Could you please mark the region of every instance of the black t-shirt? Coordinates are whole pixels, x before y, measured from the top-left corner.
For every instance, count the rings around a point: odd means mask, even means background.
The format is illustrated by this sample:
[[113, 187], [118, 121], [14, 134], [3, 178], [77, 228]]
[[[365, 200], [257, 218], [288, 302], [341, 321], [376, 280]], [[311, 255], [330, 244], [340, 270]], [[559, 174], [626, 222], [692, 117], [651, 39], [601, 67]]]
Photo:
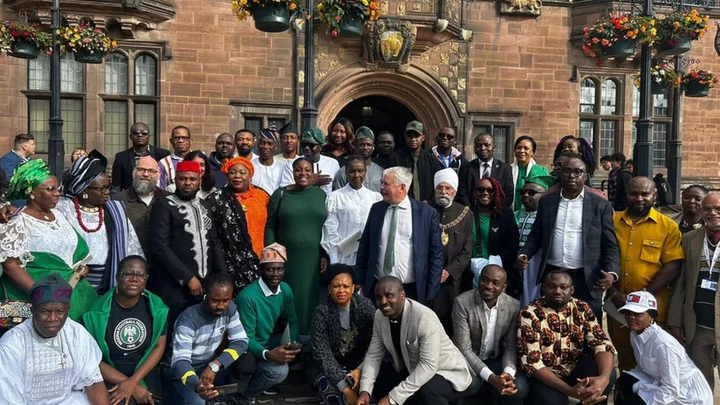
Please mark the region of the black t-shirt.
[[[152, 350], [151, 343], [153, 331], [153, 321], [146, 297], [142, 297], [133, 308], [123, 308], [113, 299], [105, 338], [108, 345], [110, 358], [118, 371], [129, 377], [133, 374], [138, 363], [148, 350]], [[163, 334], [167, 333], [164, 329]]]

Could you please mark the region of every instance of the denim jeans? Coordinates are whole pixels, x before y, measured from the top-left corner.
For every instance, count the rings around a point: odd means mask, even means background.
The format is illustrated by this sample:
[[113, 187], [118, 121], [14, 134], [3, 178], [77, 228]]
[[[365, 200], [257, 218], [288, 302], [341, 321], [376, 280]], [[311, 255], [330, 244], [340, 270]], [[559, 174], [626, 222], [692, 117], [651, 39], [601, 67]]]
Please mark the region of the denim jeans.
[[[240, 393], [244, 390], [245, 382], [252, 378], [250, 376], [255, 368], [255, 360], [250, 353], [242, 355], [239, 359], [234, 362], [227, 368], [220, 370], [216, 375], [214, 382], [214, 386], [221, 386], [237, 382]], [[183, 384], [179, 376], [171, 375], [167, 394], [168, 400], [163, 402], [174, 405], [205, 405], [206, 402], [196, 393], [193, 386]], [[214, 400], [231, 400], [235, 395], [235, 393], [228, 393], [217, 398]], [[196, 374], [200, 376], [205, 369], [206, 365], [195, 367]]]
[[[247, 399], [254, 399], [264, 391], [282, 382], [287, 378], [289, 371], [289, 365], [265, 360], [261, 358], [256, 358], [255, 370], [248, 384], [248, 387], [243, 396]], [[270, 336], [266, 345], [267, 350], [271, 350], [280, 345], [281, 334], [274, 334]], [[299, 339], [303, 344], [302, 339]]]

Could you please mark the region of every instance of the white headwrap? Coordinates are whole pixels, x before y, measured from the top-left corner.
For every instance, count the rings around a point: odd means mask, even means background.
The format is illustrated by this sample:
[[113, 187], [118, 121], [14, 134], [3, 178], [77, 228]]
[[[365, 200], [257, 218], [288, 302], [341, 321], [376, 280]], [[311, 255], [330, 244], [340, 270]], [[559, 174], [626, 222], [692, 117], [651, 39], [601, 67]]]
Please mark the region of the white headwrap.
[[441, 183], [446, 183], [452, 186], [454, 190], [458, 191], [458, 185], [459, 181], [457, 173], [451, 168], [446, 168], [435, 173], [434, 179], [434, 187], [436, 187]]

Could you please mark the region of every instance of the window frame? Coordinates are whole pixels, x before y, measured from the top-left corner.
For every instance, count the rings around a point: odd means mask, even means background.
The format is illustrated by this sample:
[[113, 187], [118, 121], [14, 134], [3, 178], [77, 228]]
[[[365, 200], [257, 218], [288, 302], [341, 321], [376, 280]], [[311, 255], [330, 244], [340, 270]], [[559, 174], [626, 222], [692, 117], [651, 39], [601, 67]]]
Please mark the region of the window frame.
[[[673, 96], [674, 94], [673, 88], [668, 88], [664, 94], [667, 105], [667, 114], [656, 114], [656, 97], [659, 94], [651, 94], [651, 117], [653, 124], [650, 135], [653, 146], [653, 155], [651, 157], [654, 168], [664, 168], [667, 164], [669, 149], [669, 141], [672, 137], [673, 126], [672, 123], [672, 113], [673, 105], [675, 101]], [[657, 124], [661, 124], [666, 126], [665, 135], [665, 139], [662, 143], [662, 149], [666, 153], [662, 160], [662, 164], [657, 165], [656, 162], [655, 152], [657, 148], [655, 139]], [[633, 146], [636, 140], [636, 125], [639, 119], [639, 115], [635, 115], [635, 111], [632, 111], [632, 124], [631, 139]], [[636, 94], [639, 101], [639, 88], [633, 85], [633, 95], [632, 101], [634, 107]]]
[[[581, 135], [581, 124], [584, 122], [593, 122], [592, 131], [593, 138], [591, 143], [597, 164], [602, 156], [608, 154], [608, 151], [604, 150], [602, 146], [603, 142], [602, 136], [603, 122], [611, 121], [615, 122], [615, 129], [614, 150], [609, 153], [622, 149], [622, 136], [624, 129], [625, 113], [625, 89], [626, 77], [622, 74], [609, 74], [584, 73], [578, 81], [580, 84], [580, 96], [578, 104], [578, 134]], [[615, 85], [615, 99], [614, 114], [603, 114], [603, 85], [608, 81], [612, 81]], [[583, 105], [582, 100], [583, 84], [587, 80], [591, 80], [594, 84], [595, 91], [593, 113], [583, 112], [582, 109]]]

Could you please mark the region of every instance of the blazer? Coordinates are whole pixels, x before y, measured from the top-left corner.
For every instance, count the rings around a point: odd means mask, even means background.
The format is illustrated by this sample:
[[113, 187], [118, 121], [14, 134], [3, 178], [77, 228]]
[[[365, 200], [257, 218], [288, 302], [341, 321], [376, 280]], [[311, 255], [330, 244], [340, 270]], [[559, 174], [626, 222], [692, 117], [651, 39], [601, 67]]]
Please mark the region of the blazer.
[[[453, 324], [453, 341], [465, 358], [474, 372], [479, 375], [486, 365], [478, 355], [485, 350], [485, 342], [487, 331], [486, 309], [479, 292], [476, 290], [466, 291], [455, 299], [452, 316]], [[494, 350], [488, 355], [489, 360], [502, 356], [503, 369], [509, 367], [517, 370], [517, 335], [516, 320], [520, 310], [520, 305], [519, 301], [502, 292], [496, 304], [497, 310], [497, 319], [493, 339]]]
[[[475, 208], [475, 203], [474, 191], [476, 182], [480, 179], [480, 173], [481, 165], [480, 161], [477, 157], [459, 170], [459, 183], [457, 197], [457, 201], [462, 204]], [[512, 170], [510, 165], [494, 157], [491, 169], [491, 176], [499, 181], [505, 194], [505, 200], [504, 204], [507, 208], [512, 206], [515, 194]]]
[[17, 166], [18, 166], [25, 161], [20, 155], [13, 150], [11, 150], [0, 158], [0, 166], [5, 175], [4, 186], [8, 185], [12, 177]]
[[[132, 185], [132, 174], [135, 167], [135, 155], [132, 147], [128, 149], [120, 152], [115, 155], [115, 159], [113, 163], [111, 176], [112, 186], [115, 192], [129, 189]], [[171, 154], [170, 151], [165, 149], [149, 146], [150, 155], [157, 161]]]
[[[681, 245], [685, 255], [681, 269], [681, 274], [672, 290], [672, 294], [667, 322], [669, 326], [679, 327], [684, 329], [686, 340], [686, 346], [690, 346], [697, 328], [695, 312], [694, 308], [696, 289], [699, 274], [700, 262], [703, 255], [703, 247], [706, 230], [705, 226], [683, 234]], [[720, 291], [716, 291], [715, 298], [715, 308], [720, 308]], [[720, 342], [720, 328], [715, 327], [715, 343]], [[715, 324], [720, 326], [720, 311], [715, 310]]]
[[[413, 268], [415, 275], [418, 299], [421, 303], [438, 297], [442, 272], [443, 256], [443, 248], [441, 244], [439, 222], [437, 212], [430, 206], [410, 198], [413, 232]], [[381, 236], [384, 219], [389, 204], [382, 200], [372, 205], [359, 245], [356, 262], [356, 269], [359, 282], [362, 286], [366, 296], [370, 298], [374, 296], [373, 286], [375, 279], [375, 274], [379, 258]]]
[[[587, 286], [593, 298], [598, 299], [602, 297], [602, 291], [596, 291], [594, 287], [601, 274], [601, 270], [619, 275], [619, 249], [613, 223], [613, 209], [610, 202], [590, 192], [584, 192], [582, 225], [583, 266]], [[553, 238], [559, 204], [561, 199], [560, 191], [546, 194], [540, 200], [535, 221], [523, 248], [520, 249], [519, 254], [525, 254], [529, 258], [536, 254], [538, 250], [542, 248], [542, 257], [537, 282], [540, 283], [545, 269]]]
[[[413, 195], [413, 185], [409, 186], [408, 195], [418, 201], [432, 201], [434, 194], [434, 177], [435, 173], [444, 168], [440, 162], [431, 151], [421, 149], [418, 161], [418, 173], [420, 196]], [[412, 172], [414, 165], [414, 160], [410, 153], [410, 149], [406, 147], [393, 153], [390, 158], [390, 167], [394, 167], [399, 166], [409, 168]]]
[[[389, 396], [398, 404], [402, 404], [432, 378], [437, 374], [448, 380], [456, 391], [465, 391], [472, 382], [473, 374], [466, 360], [444, 331], [439, 319], [432, 310], [411, 299], [405, 299], [400, 335], [401, 350], [404, 361], [403, 365], [410, 375], [390, 392]], [[363, 363], [360, 385], [360, 392], [372, 393], [377, 376], [386, 353], [390, 353], [396, 372], [402, 369], [392, 340], [389, 319], [377, 310], [374, 317], [372, 338]]]

